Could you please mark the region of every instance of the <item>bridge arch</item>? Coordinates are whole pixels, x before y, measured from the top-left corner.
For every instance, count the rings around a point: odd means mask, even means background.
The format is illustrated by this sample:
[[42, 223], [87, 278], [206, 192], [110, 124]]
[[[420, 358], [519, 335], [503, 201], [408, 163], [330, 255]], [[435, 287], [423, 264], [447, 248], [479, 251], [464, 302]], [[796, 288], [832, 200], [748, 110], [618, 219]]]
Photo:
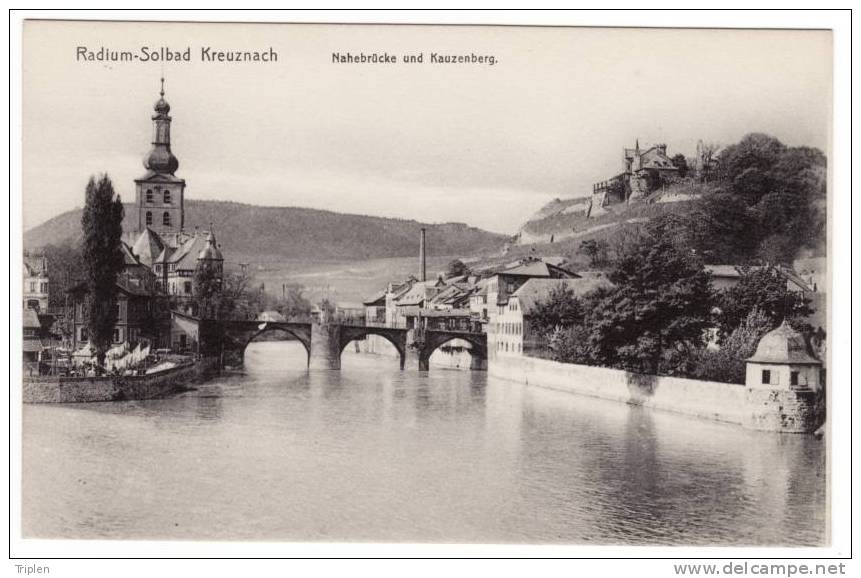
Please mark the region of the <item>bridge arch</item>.
[[346, 347], [350, 342], [363, 339], [370, 335], [377, 335], [383, 338], [394, 346], [399, 355], [399, 362], [401, 371], [405, 368], [407, 350], [406, 343], [406, 331], [399, 329], [393, 330], [389, 328], [363, 327], [342, 326], [339, 337], [339, 344], [338, 355], [339, 361], [341, 355]]
[[255, 339], [261, 335], [272, 332], [280, 332], [288, 334], [293, 338], [288, 341], [299, 341], [305, 349], [308, 361], [309, 363], [311, 354], [310, 345], [310, 338], [306, 341], [297, 330], [283, 327], [270, 327], [268, 326], [259, 330], [250, 337], [242, 348], [242, 352], [243, 358], [245, 350]]
[[419, 348], [419, 371], [428, 371], [430, 358], [435, 351], [448, 342], [455, 340], [466, 341], [470, 346], [469, 351], [471, 358], [470, 369], [477, 370], [487, 369], [487, 349], [486, 334], [475, 333], [426, 330], [424, 334], [424, 339]]
[[311, 346], [310, 324], [273, 322], [247, 321], [240, 322], [230, 322], [223, 324], [224, 330], [221, 339], [221, 352], [223, 364], [237, 367], [243, 365], [244, 361], [245, 350], [252, 341], [263, 334], [276, 331], [280, 331], [290, 336], [292, 340], [299, 341], [304, 348], [310, 363]]

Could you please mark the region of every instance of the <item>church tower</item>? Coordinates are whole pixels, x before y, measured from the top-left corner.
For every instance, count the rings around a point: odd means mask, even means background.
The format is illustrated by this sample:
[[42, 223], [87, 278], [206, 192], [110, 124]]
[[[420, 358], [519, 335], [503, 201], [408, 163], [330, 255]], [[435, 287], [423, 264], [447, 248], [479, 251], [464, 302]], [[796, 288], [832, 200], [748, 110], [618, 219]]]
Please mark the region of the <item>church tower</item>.
[[178, 243], [177, 236], [184, 228], [184, 198], [185, 180], [174, 176], [180, 164], [171, 151], [170, 138], [171, 118], [169, 114], [170, 106], [164, 98], [164, 78], [161, 82], [160, 99], [154, 104], [152, 147], [142, 162], [147, 171], [144, 176], [136, 180], [137, 232], [143, 232], [147, 227], [157, 233], [167, 243], [174, 246]]

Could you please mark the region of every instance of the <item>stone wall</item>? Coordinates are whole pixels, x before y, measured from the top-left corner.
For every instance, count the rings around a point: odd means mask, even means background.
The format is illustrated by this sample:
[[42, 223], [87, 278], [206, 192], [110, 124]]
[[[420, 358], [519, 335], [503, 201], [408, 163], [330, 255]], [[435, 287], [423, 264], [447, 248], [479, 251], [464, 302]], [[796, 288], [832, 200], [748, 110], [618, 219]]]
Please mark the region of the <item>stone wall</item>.
[[217, 366], [217, 358], [205, 358], [196, 362], [176, 367], [155, 373], [139, 376], [71, 377], [45, 376], [24, 378], [22, 396], [24, 403], [68, 403], [113, 401], [156, 398], [173, 393], [196, 381]]
[[749, 388], [747, 394], [747, 400], [749, 412], [749, 419], [745, 425], [751, 429], [797, 433], [807, 433], [816, 431], [824, 422], [825, 414], [825, 404], [824, 387], [820, 387], [817, 391], [800, 391], [754, 388]]
[[788, 432], [814, 432], [824, 420], [824, 397], [813, 392], [761, 390], [739, 385], [662, 376], [645, 375], [614, 369], [562, 363], [530, 357], [497, 357], [490, 360], [488, 371], [494, 377], [530, 385], [595, 397], [713, 420], [737, 424], [753, 429]]

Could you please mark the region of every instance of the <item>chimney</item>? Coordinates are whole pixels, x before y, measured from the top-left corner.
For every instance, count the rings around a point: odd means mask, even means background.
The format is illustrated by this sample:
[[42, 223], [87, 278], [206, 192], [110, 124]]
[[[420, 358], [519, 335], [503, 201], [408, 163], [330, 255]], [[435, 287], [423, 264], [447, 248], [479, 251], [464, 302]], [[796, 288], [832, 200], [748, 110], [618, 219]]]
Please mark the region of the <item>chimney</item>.
[[420, 246], [419, 251], [420, 265], [419, 280], [422, 282], [426, 281], [426, 229], [422, 226], [420, 233]]

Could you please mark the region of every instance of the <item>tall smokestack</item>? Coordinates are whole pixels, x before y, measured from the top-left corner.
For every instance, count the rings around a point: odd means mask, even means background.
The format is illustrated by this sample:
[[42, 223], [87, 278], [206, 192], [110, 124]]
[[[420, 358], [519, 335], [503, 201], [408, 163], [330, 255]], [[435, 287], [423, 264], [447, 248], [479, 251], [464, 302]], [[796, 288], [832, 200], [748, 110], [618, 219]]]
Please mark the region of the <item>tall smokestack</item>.
[[421, 227], [420, 236], [420, 281], [426, 281], [426, 229]]

